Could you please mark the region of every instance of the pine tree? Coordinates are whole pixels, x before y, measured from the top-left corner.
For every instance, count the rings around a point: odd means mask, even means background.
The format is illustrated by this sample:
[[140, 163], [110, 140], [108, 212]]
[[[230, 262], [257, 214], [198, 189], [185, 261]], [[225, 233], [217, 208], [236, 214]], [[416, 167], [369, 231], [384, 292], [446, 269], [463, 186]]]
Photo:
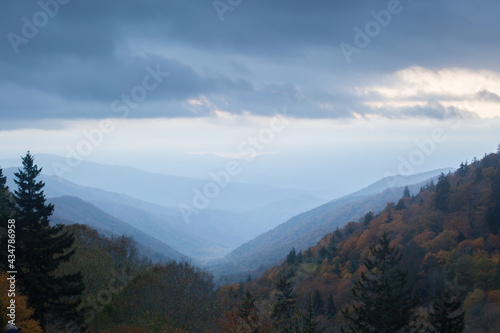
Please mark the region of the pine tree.
[[403, 198], [401, 199], [400, 199], [395, 207], [395, 210], [398, 211], [405, 209], [406, 207], [404, 200], [404, 198]]
[[9, 208], [10, 196], [8, 187], [6, 184], [7, 178], [3, 175], [3, 171], [0, 167], [0, 218], [2, 222], [2, 227], [3, 225], [4, 219], [8, 218], [9, 212]]
[[326, 314], [329, 319], [333, 319], [336, 317], [337, 313], [337, 309], [334, 302], [332, 294], [330, 294], [329, 297], [327, 307]]
[[7, 266], [8, 262], [8, 257], [9, 253], [7, 250], [7, 245], [8, 237], [7, 239], [8, 221], [10, 219], [14, 217], [11, 214], [11, 208], [10, 195], [8, 187], [6, 184], [7, 178], [3, 175], [3, 171], [0, 167], [0, 250], [0, 269], [5, 271], [9, 270]]
[[297, 297], [293, 290], [292, 284], [287, 280], [286, 275], [280, 274], [276, 286], [277, 292], [277, 298], [272, 311], [271, 317], [274, 321], [275, 326], [279, 332], [296, 332], [298, 328], [296, 297]]
[[404, 190], [403, 197], [408, 198], [412, 195], [410, 195], [410, 191], [408, 187], [408, 186], [405, 186]]
[[490, 231], [495, 234], [499, 233], [500, 229], [500, 166], [492, 177], [492, 182], [491, 189], [492, 193], [489, 207], [488, 208], [486, 217], [488, 225]]
[[467, 173], [468, 167], [467, 160], [465, 163], [463, 162], [462, 161], [457, 172], [459, 176], [464, 177]]
[[429, 326], [426, 331], [430, 333], [461, 333], [464, 331], [465, 323], [465, 318], [464, 320], [465, 313], [460, 311], [461, 302], [458, 298], [452, 299], [450, 290], [444, 288], [441, 292], [439, 298], [434, 301], [432, 305], [432, 309], [429, 315]]
[[438, 182], [435, 189], [435, 196], [434, 203], [436, 208], [444, 212], [448, 211], [449, 202], [449, 198], [451, 187], [448, 176], [446, 176], [442, 172], [438, 179]]
[[286, 261], [289, 265], [293, 265], [296, 261], [296, 252], [295, 248], [292, 248], [292, 249], [287, 256]]
[[303, 263], [303, 256], [302, 251], [299, 251], [296, 257], [296, 262], [300, 264]]
[[363, 219], [363, 222], [365, 226], [368, 226], [371, 221], [372, 221], [374, 217], [374, 213], [372, 211], [368, 211], [370, 212], [366, 213]]
[[335, 237], [333, 236], [332, 236], [329, 241], [329, 243], [327, 247], [327, 253], [328, 253], [327, 257], [330, 261], [338, 255], [338, 249], [335, 241]]
[[238, 309], [238, 317], [241, 318], [251, 331], [252, 331], [258, 320], [256, 313], [255, 298], [251, 292], [247, 289], [244, 296]]
[[313, 297], [310, 297], [308, 304], [306, 315], [302, 317], [303, 321], [303, 327], [302, 332], [307, 333], [320, 333], [324, 332], [324, 329], [320, 329], [318, 324], [315, 320], [315, 316], [317, 315], [316, 310], [314, 304], [315, 301]]
[[29, 303], [35, 310], [35, 318], [42, 323], [53, 319], [78, 320], [76, 313], [76, 308], [80, 302], [80, 296], [84, 287], [81, 273], [57, 276], [56, 271], [61, 264], [69, 260], [74, 253], [73, 245], [74, 239], [73, 235], [63, 232], [63, 225], [49, 226], [49, 219], [54, 209], [53, 204], [47, 204], [43, 189], [45, 183], [36, 180], [41, 171], [34, 163], [33, 157], [29, 152], [22, 160], [24, 166], [15, 173], [15, 182], [19, 188], [13, 193], [13, 199], [16, 218], [16, 253], [18, 276], [23, 293], [27, 295]]
[[352, 312], [345, 308], [342, 313], [348, 322], [348, 332], [358, 333], [365, 332], [392, 333], [403, 332], [411, 332], [414, 327], [415, 314], [414, 309], [418, 302], [418, 298], [413, 296], [412, 289], [408, 285], [407, 273], [398, 268], [401, 258], [399, 251], [390, 245], [390, 241], [384, 232], [377, 247], [371, 249], [372, 259], [367, 258], [364, 264], [367, 272], [362, 272], [360, 280], [354, 282], [352, 292], [355, 303], [352, 307]]
[[312, 298], [312, 303], [315, 316], [316, 315], [321, 315], [325, 313], [325, 309], [323, 308], [325, 307], [321, 294], [317, 288]]

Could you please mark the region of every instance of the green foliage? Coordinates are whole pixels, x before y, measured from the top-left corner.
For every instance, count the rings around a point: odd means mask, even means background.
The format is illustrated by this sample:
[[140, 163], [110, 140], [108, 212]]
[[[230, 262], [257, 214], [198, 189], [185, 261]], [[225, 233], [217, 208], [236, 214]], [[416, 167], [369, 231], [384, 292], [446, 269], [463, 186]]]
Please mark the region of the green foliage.
[[385, 333], [408, 332], [412, 327], [415, 318], [414, 309], [418, 302], [418, 298], [413, 295], [412, 288], [408, 286], [407, 273], [398, 268], [401, 257], [398, 250], [391, 246], [386, 233], [379, 239], [378, 247], [371, 249], [371, 259], [367, 258], [364, 264], [367, 272], [362, 272], [359, 280], [354, 282], [352, 293], [353, 299], [355, 303], [352, 307], [352, 311], [345, 309], [342, 313], [349, 323], [349, 332], [376, 332]]
[[132, 325], [139, 323], [150, 325], [156, 322], [161, 329], [177, 328], [195, 332], [214, 331], [219, 313], [217, 306], [216, 294], [214, 288], [212, 275], [186, 262], [179, 263], [175, 261], [163, 264], [156, 264], [147, 269], [144, 273], [138, 275], [129, 282], [117, 297], [109, 313], [113, 325], [126, 324]]
[[303, 319], [302, 330], [301, 332], [306, 333], [321, 333], [325, 332], [325, 330], [320, 328], [318, 322], [316, 322], [315, 317], [318, 313], [315, 305], [316, 299], [315, 301], [316, 295], [309, 299], [306, 314], [301, 318]]
[[296, 298], [297, 296], [293, 289], [292, 283], [288, 281], [286, 276], [281, 273], [276, 284], [277, 293], [276, 300], [273, 306], [271, 317], [274, 321], [274, 325], [279, 332], [296, 332], [299, 326]]
[[333, 319], [336, 317], [337, 313], [337, 308], [335, 305], [332, 294], [330, 294], [329, 297], [327, 306], [326, 310], [326, 314], [329, 319]]
[[441, 173], [438, 179], [438, 182], [435, 187], [435, 197], [434, 202], [436, 209], [446, 212], [448, 211], [449, 202], [450, 196], [450, 192], [451, 186], [449, 181], [449, 177]]
[[374, 213], [372, 211], [368, 211], [370, 212], [366, 213], [363, 219], [363, 222], [365, 226], [369, 226], [367, 225], [372, 221], [374, 217]]
[[429, 325], [427, 329], [427, 333], [463, 333], [465, 326], [465, 313], [460, 311], [461, 303], [457, 297], [453, 298], [449, 289], [445, 287], [440, 293], [439, 298], [432, 303], [432, 308], [429, 314]]
[[488, 223], [488, 227], [491, 232], [495, 234], [498, 234], [500, 230], [500, 167], [498, 167], [495, 173], [492, 178], [491, 189], [491, 197], [492, 199], [487, 212], [486, 218]]
[[403, 198], [408, 198], [412, 195], [410, 195], [410, 191], [408, 187], [408, 186], [405, 186], [403, 194]]
[[6, 178], [3, 174], [3, 171], [0, 167], [0, 218], [2, 221], [7, 218], [9, 217], [10, 205], [10, 195], [9, 190], [7, 185], [6, 187]]
[[254, 331], [254, 330], [258, 323], [257, 310], [255, 304], [255, 298], [253, 294], [248, 290], [247, 290], [244, 296], [238, 309], [238, 317], [243, 320], [244, 324], [249, 330]]
[[292, 249], [287, 256], [286, 261], [289, 265], [293, 265], [296, 261], [296, 252], [295, 248], [292, 248]]
[[15, 182], [18, 188], [13, 195], [16, 223], [16, 261], [21, 290], [27, 295], [29, 303], [35, 310], [35, 318], [43, 324], [56, 318], [60, 320], [79, 320], [76, 309], [80, 302], [80, 296], [84, 288], [81, 273], [77, 273], [57, 276], [56, 273], [59, 267], [70, 259], [74, 253], [73, 243], [74, 239], [73, 235], [64, 231], [62, 225], [49, 226], [49, 218], [55, 207], [51, 204], [47, 204], [43, 190], [44, 183], [36, 180], [41, 171], [34, 163], [33, 156], [28, 152], [22, 160], [24, 168], [15, 173]]
[[458, 170], [457, 169], [457, 174], [462, 177], [466, 176], [467, 175], [468, 167], [468, 163], [466, 162], [461, 162], [461, 163]]
[[318, 289], [317, 289], [313, 295], [312, 298], [312, 304], [315, 316], [316, 315], [323, 315], [325, 312], [325, 305], [321, 294]]

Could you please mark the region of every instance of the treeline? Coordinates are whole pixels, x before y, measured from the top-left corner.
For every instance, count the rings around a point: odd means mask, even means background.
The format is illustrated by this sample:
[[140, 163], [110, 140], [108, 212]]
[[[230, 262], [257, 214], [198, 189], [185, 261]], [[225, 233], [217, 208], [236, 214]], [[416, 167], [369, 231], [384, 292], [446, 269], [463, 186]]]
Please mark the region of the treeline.
[[244, 332], [500, 332], [500, 149], [499, 152], [486, 155], [480, 160], [462, 163], [454, 174], [442, 174], [436, 184], [432, 182], [413, 195], [406, 189], [397, 203], [389, 203], [383, 211], [377, 214], [369, 212], [360, 221], [348, 223], [345, 227], [325, 236], [317, 245], [301, 253], [292, 249], [283, 264], [268, 271], [259, 279], [221, 287], [219, 294], [225, 305], [224, 331]]
[[[15, 174], [17, 189], [12, 192], [6, 187], [6, 180], [0, 168], [0, 236], [1, 258], [0, 267], [2, 292], [0, 296], [0, 323], [4, 328], [9, 318], [6, 311], [11, 298], [7, 292], [10, 287], [6, 272], [16, 270], [16, 313], [15, 324], [30, 333], [49, 332], [198, 332], [218, 331], [220, 309], [218, 303], [212, 276], [187, 262], [173, 262], [154, 264], [139, 255], [134, 241], [128, 237], [109, 238], [101, 236], [92, 228], [78, 224], [67, 226], [50, 224], [50, 217], [54, 208], [52, 204], [47, 204], [43, 190], [44, 184], [36, 179], [41, 171], [34, 163], [33, 156], [29, 153], [22, 159], [23, 167]], [[7, 251], [8, 243], [15, 246], [11, 253]], [[9, 220], [14, 222], [15, 227], [9, 227]]]

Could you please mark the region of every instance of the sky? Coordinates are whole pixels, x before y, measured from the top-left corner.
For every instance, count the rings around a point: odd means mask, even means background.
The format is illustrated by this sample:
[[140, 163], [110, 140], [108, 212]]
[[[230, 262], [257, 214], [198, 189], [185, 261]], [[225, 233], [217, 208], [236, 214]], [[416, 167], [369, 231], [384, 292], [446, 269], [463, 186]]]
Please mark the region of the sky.
[[408, 174], [446, 167], [456, 167], [460, 162], [498, 149], [500, 122], [500, 1], [469, 1], [391, 0], [387, 1], [305, 0], [191, 0], [138, 1], [56, 0], [25, 1], [3, 0], [0, 4], [0, 158], [16, 158], [29, 151], [112, 164], [129, 165], [149, 171], [201, 178], [224, 166], [227, 159], [237, 159], [246, 166], [237, 181], [260, 182], [280, 186], [322, 188], [325, 196], [334, 196], [358, 189], [391, 174]]

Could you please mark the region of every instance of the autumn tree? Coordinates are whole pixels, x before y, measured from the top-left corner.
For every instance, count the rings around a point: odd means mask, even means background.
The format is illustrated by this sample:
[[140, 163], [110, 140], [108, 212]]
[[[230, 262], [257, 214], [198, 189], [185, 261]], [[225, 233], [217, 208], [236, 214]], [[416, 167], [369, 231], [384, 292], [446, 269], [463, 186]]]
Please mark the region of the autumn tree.
[[411, 288], [408, 284], [407, 273], [398, 268], [401, 258], [399, 250], [392, 247], [386, 233], [378, 240], [378, 246], [371, 249], [371, 259], [367, 258], [364, 264], [366, 271], [361, 273], [360, 279], [354, 282], [352, 293], [355, 302], [350, 311], [347, 307], [342, 313], [348, 322], [347, 332], [358, 333], [371, 332], [386, 333], [409, 332], [413, 329], [415, 320], [414, 309], [418, 302], [418, 297], [414, 296]]
[[9, 310], [7, 308], [11, 299], [15, 299], [15, 325], [22, 328], [23, 332], [38, 333], [42, 333], [42, 330], [38, 321], [36, 321], [33, 317], [34, 310], [28, 306], [27, 297], [21, 294], [17, 290], [15, 293], [15, 297], [10, 298], [7, 292], [10, 287], [9, 274], [2, 272], [0, 274], [0, 290], [2, 291], [0, 294], [0, 327], [3, 329], [11, 318], [7, 316]]
[[22, 160], [23, 168], [18, 170], [15, 174], [15, 182], [19, 188], [13, 193], [13, 198], [16, 221], [16, 262], [21, 289], [27, 296], [29, 303], [35, 310], [34, 317], [44, 324], [51, 316], [59, 319], [78, 320], [76, 309], [80, 301], [80, 296], [84, 288], [81, 273], [56, 276], [57, 271], [61, 264], [69, 260], [74, 252], [73, 245], [74, 239], [73, 235], [63, 231], [63, 225], [50, 226], [49, 219], [55, 207], [51, 204], [47, 204], [43, 189], [45, 183], [36, 180], [41, 171], [34, 163], [33, 156], [28, 152]]

